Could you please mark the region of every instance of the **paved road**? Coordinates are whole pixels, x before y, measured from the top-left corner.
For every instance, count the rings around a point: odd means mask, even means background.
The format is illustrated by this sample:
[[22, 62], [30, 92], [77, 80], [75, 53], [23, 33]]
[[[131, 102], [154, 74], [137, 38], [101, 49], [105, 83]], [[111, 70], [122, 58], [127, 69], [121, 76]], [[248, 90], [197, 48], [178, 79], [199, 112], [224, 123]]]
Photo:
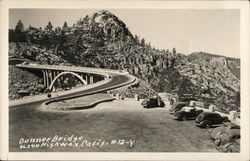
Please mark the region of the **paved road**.
[[[131, 81], [131, 77], [129, 75], [125, 74], [118, 74], [110, 73], [111, 77], [112, 75], [111, 81], [108, 82], [104, 84], [98, 85], [90, 89], [86, 89], [78, 92], [67, 94], [62, 96], [58, 96], [58, 98], [73, 96], [78, 95], [88, 94], [94, 92], [98, 90], [99, 91], [103, 90], [104, 91], [108, 89], [110, 89], [118, 87], [118, 86], [123, 84], [128, 83]], [[39, 100], [31, 102], [25, 103], [20, 104], [22, 105], [15, 105], [11, 107], [23, 107], [25, 105], [33, 106], [34, 105], [43, 103], [46, 100], [42, 99], [44, 100]]]

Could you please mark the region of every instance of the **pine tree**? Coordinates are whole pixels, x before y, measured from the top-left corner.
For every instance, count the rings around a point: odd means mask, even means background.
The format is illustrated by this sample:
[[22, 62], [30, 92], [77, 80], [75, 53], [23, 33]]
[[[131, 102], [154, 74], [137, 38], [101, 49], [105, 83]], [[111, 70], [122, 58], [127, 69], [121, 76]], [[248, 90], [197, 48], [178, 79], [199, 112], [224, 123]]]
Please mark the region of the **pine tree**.
[[149, 41], [148, 46], [150, 49], [151, 47], [151, 43]]
[[66, 21], [65, 21], [63, 25], [62, 30], [67, 30], [68, 29], [68, 25]]
[[145, 46], [145, 39], [143, 37], [141, 40], [141, 45], [144, 46]]
[[172, 51], [175, 56], [176, 53], [176, 48], [172, 48], [174, 49]]
[[14, 35], [15, 39], [13, 40], [16, 42], [25, 42], [26, 40], [26, 34], [24, 30], [24, 26], [21, 20], [20, 19], [15, 27], [14, 33], [15, 37]]
[[14, 29], [9, 29], [9, 42], [15, 42], [16, 38], [15, 36], [15, 32]]
[[15, 27], [15, 32], [23, 32], [24, 30], [24, 26], [21, 20], [20, 19]]
[[135, 41], [137, 45], [139, 42], [139, 38], [136, 34], [135, 37]]
[[46, 25], [45, 30], [48, 31], [52, 31], [53, 27], [53, 26], [49, 20], [47, 27]]

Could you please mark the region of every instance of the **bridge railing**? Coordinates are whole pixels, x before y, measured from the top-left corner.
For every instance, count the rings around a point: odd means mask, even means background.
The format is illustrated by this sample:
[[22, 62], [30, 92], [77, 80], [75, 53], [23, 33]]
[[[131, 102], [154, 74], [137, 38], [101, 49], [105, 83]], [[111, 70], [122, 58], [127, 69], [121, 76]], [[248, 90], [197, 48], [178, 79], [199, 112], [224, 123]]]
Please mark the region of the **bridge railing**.
[[18, 64], [15, 66], [20, 67], [29, 68], [44, 69], [59, 70], [63, 70], [79, 72], [86, 72], [95, 74], [106, 75], [104, 76], [108, 77], [111, 76], [107, 73], [117, 73], [122, 74], [120, 73], [128, 74], [128, 72], [121, 70], [114, 70], [110, 69], [96, 68], [87, 67], [75, 66], [57, 65], [48, 65], [34, 64], [30, 63], [32, 64]]
[[[130, 81], [126, 82], [116, 85], [110, 87], [106, 87], [101, 89], [97, 89], [97, 90], [85, 93], [78, 94], [70, 96], [63, 96], [60, 98], [53, 98], [45, 102], [44, 101], [44, 105], [47, 105], [51, 103], [60, 101], [65, 100], [72, 99], [80, 97], [89, 95], [98, 93], [110, 90], [124, 86], [134, 83], [137, 80], [136, 77], [135, 77], [131, 75], [129, 75], [129, 80]], [[100, 82], [98, 83], [102, 84], [105, 82]], [[82, 87], [85, 88], [87, 87]]]

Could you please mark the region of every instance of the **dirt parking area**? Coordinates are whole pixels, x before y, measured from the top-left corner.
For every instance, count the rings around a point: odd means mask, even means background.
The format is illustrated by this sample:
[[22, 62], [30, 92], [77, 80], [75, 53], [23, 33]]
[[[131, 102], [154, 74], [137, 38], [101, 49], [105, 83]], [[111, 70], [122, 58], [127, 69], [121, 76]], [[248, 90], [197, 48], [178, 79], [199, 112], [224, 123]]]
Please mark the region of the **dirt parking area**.
[[201, 129], [195, 126], [193, 121], [177, 121], [172, 119], [166, 108], [143, 109], [139, 102], [131, 99], [124, 100], [117, 100], [110, 102], [102, 103], [93, 108], [89, 109], [74, 111], [46, 111], [41, 109], [39, 104], [31, 106], [16, 107], [10, 108], [9, 113], [10, 124], [9, 128], [9, 147], [11, 152], [60, 152], [58, 151], [67, 152], [217, 152], [212, 141], [209, 138], [207, 129]]

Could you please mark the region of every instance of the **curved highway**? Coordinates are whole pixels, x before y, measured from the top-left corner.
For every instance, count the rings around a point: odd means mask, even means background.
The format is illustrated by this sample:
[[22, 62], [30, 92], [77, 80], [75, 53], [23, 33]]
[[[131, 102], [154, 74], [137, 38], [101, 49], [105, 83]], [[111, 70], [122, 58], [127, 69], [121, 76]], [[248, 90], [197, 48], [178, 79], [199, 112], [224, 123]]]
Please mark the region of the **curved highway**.
[[[57, 97], [57, 99], [68, 98], [80, 97], [81, 96], [93, 94], [99, 92], [101, 92], [117, 88], [131, 83], [134, 82], [135, 78], [131, 79], [131, 75], [127, 74], [117, 74], [113, 72], [112, 72], [110, 73], [109, 73], [112, 77], [110, 80], [103, 84], [99, 84], [91, 88], [85, 89], [72, 93], [61, 95]], [[40, 100], [36, 100], [28, 102], [24, 102], [20, 104], [12, 105], [9, 106], [14, 107], [30, 106], [40, 104], [44, 102], [49, 100], [53, 100], [53, 98], [48, 98], [44, 99], [44, 98]], [[79, 88], [81, 88], [80, 86]]]

